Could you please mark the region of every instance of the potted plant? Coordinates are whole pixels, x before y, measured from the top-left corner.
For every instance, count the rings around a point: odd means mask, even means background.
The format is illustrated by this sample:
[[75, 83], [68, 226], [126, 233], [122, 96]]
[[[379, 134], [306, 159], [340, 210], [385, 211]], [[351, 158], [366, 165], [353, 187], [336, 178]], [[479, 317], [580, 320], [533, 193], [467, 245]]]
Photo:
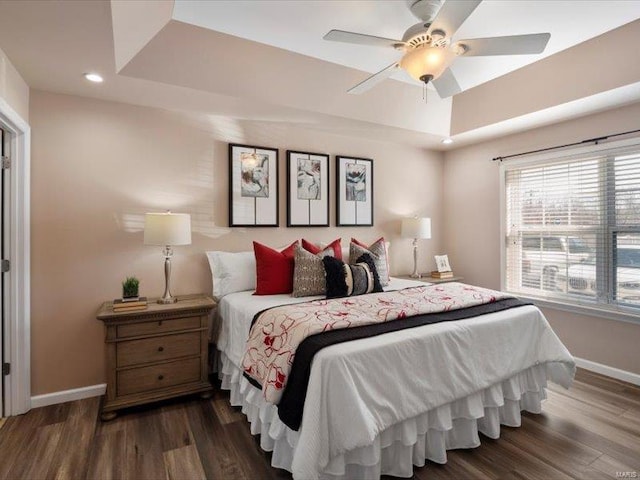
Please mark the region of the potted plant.
[[135, 277], [127, 277], [125, 281], [122, 284], [123, 293], [122, 294], [123, 300], [128, 300], [137, 299], [139, 295], [139, 280]]

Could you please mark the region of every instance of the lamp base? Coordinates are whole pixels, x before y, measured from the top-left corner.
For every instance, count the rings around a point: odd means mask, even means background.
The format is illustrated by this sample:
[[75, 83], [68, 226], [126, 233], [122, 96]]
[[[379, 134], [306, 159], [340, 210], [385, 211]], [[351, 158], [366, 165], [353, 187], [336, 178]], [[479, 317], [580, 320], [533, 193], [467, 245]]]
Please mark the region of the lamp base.
[[417, 279], [421, 278], [421, 274], [418, 271], [418, 250], [417, 239], [416, 237], [413, 241], [413, 248], [414, 264], [414, 268], [413, 273], [409, 277]]
[[177, 298], [172, 296], [170, 290], [171, 263], [171, 258], [173, 254], [172, 247], [170, 246], [166, 246], [163, 253], [165, 257], [164, 267], [165, 279], [165, 290], [163, 296], [156, 302], [159, 304], [172, 304], [177, 302]]
[[168, 298], [161, 298], [157, 300], [157, 303], [160, 304], [172, 304], [177, 302], [179, 300], [175, 297], [170, 297]]

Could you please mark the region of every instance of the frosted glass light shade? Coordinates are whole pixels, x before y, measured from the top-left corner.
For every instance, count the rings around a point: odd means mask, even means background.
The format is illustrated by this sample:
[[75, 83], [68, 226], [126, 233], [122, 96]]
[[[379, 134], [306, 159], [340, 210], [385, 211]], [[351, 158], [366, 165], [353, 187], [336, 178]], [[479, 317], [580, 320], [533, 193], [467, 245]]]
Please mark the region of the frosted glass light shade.
[[421, 76], [430, 75], [436, 80], [452, 62], [456, 55], [448, 48], [434, 47], [426, 45], [414, 49], [404, 55], [400, 62], [400, 66], [404, 69], [415, 79], [421, 81]]
[[156, 245], [165, 246], [186, 245], [191, 244], [191, 223], [189, 214], [183, 214], [166, 212], [168, 213], [147, 213], [145, 216], [144, 241], [144, 245]]
[[410, 238], [431, 239], [431, 219], [427, 217], [422, 218], [406, 218], [402, 220], [401, 227], [401, 233], [402, 237]]

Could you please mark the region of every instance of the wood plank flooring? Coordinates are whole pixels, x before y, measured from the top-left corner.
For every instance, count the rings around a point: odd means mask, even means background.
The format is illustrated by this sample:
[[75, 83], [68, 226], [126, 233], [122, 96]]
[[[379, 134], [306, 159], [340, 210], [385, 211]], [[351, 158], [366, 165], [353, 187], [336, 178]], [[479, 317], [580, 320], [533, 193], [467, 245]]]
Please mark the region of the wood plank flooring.
[[[291, 479], [290, 473], [270, 467], [270, 455], [260, 449], [257, 438], [251, 435], [244, 414], [229, 406], [227, 392], [217, 391], [210, 400], [189, 397], [142, 408], [131, 409], [111, 422], [101, 422], [98, 418], [99, 399], [95, 398], [35, 409], [24, 415], [10, 418], [0, 428], [0, 479], [152, 479], [184, 480], [189, 479]], [[447, 465], [428, 464], [422, 468], [416, 468], [414, 478], [421, 480], [460, 479], [559, 479], [640, 478], [640, 388], [580, 369], [573, 387], [569, 392], [552, 384], [541, 415], [523, 413], [522, 428], [502, 427], [500, 440], [481, 437], [482, 445], [477, 449], [449, 451]]]

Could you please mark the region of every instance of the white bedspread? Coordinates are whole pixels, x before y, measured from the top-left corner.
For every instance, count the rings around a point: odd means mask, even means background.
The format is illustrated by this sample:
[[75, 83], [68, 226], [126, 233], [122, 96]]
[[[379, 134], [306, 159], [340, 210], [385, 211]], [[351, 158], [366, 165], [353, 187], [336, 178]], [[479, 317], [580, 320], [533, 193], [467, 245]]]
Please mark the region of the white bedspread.
[[[293, 478], [308, 479], [317, 478], [333, 459], [348, 451], [371, 444], [379, 433], [393, 425], [496, 384], [534, 365], [546, 364], [549, 379], [566, 387], [570, 386], [575, 370], [573, 358], [551, 329], [543, 315], [535, 306], [525, 306], [469, 319], [423, 326], [327, 347], [318, 353], [313, 362], [302, 423], [292, 465]], [[220, 304], [222, 323], [218, 346], [234, 364], [239, 365], [253, 315], [265, 308], [286, 302], [305, 301], [287, 296], [256, 297], [247, 292], [225, 296]]]

